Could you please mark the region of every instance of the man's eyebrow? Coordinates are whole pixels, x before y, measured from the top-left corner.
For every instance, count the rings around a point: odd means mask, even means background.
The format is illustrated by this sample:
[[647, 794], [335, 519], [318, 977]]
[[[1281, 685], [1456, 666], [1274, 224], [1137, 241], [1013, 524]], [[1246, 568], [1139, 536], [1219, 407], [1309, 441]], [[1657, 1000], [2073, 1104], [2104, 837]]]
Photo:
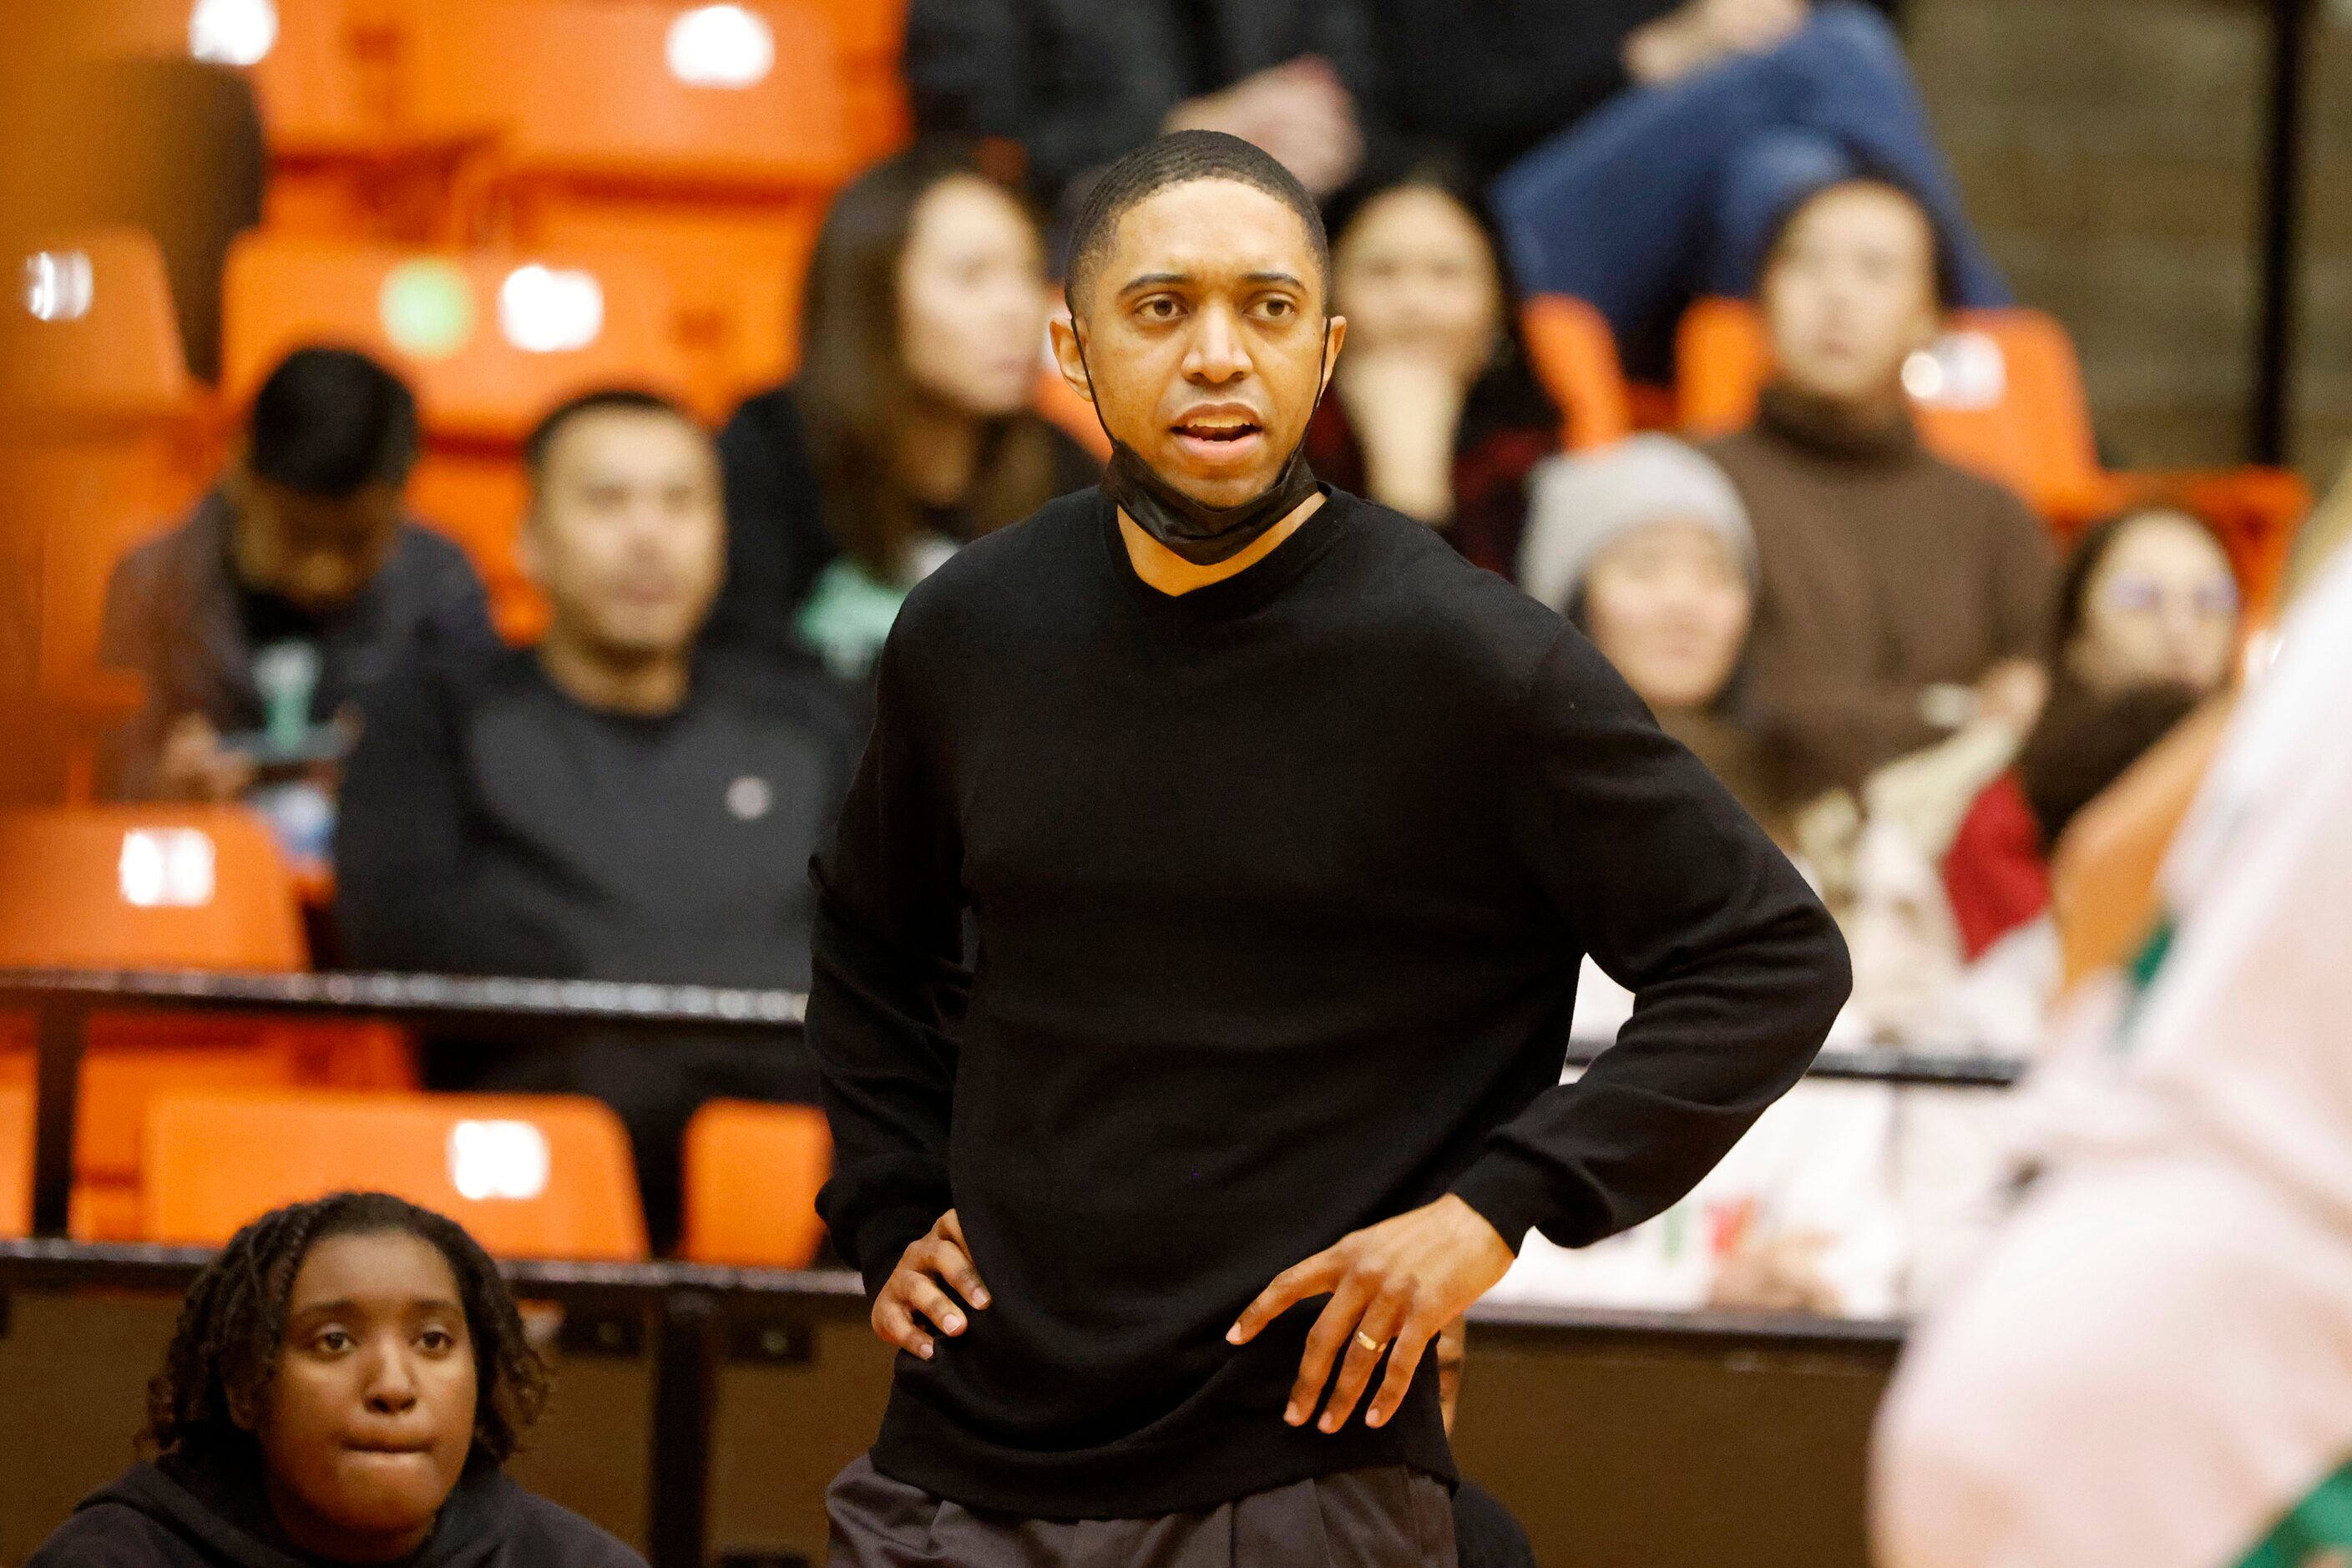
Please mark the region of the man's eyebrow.
[[1123, 294], [1139, 289], [1186, 284], [1192, 280], [1191, 274], [1177, 272], [1158, 272], [1139, 275], [1121, 286], [1119, 292]]
[[1297, 276], [1282, 271], [1259, 271], [1244, 274], [1244, 281], [1255, 284], [1286, 284], [1295, 288], [1304, 289], [1304, 282]]

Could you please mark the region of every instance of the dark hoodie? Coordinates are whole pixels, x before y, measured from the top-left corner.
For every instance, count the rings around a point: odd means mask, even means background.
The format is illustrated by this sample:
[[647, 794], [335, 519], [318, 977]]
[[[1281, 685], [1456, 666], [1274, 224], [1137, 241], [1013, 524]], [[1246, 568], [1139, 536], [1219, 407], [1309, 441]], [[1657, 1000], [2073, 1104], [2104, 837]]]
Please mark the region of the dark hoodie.
[[[286, 1538], [254, 1479], [233, 1479], [168, 1455], [157, 1463], [139, 1463], [83, 1501], [26, 1561], [26, 1568], [325, 1568], [326, 1561], [303, 1552]], [[622, 1542], [577, 1515], [529, 1491], [495, 1468], [470, 1469], [444, 1505], [426, 1544], [394, 1568], [646, 1568], [642, 1559]]]

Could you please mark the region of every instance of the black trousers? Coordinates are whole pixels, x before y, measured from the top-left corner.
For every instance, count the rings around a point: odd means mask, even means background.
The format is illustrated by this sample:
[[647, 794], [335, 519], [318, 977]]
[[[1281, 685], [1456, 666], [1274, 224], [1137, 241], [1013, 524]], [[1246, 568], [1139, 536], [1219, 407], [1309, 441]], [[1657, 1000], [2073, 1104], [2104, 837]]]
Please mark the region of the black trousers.
[[1358, 1469], [1296, 1482], [1195, 1512], [1142, 1518], [1091, 1521], [1041, 1521], [964, 1508], [880, 1474], [861, 1456], [837, 1477], [826, 1492], [831, 1541], [828, 1568], [1456, 1568], [1453, 1512], [1444, 1482], [1402, 1467]]

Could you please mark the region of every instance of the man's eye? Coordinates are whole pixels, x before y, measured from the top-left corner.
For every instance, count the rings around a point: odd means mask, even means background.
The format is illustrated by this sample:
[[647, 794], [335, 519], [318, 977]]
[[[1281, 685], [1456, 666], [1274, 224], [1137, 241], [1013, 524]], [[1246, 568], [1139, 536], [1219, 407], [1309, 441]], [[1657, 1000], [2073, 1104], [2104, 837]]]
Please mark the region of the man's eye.
[[1271, 319], [1282, 319], [1295, 312], [1295, 307], [1290, 300], [1274, 297], [1261, 302], [1261, 309]]
[[1174, 300], [1166, 297], [1157, 297], [1144, 300], [1140, 307], [1141, 312], [1151, 319], [1160, 320], [1171, 319], [1177, 312], [1177, 306]]

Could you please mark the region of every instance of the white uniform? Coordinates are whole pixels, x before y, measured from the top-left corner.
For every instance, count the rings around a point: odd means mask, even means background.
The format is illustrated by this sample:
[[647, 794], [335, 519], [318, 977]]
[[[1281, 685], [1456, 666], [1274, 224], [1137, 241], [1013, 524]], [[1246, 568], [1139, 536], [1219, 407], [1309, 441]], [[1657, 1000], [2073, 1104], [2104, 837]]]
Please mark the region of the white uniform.
[[1915, 1340], [1882, 1412], [1874, 1462], [1873, 1526], [1881, 1568], [2294, 1568], [2352, 1560], [2352, 552], [2344, 552], [2296, 608], [2277, 664], [2242, 710], [2165, 868], [2164, 894], [2178, 928], [2137, 997], [2119, 994], [2105, 1026], [2053, 1063], [2032, 1089], [2043, 1173], [1984, 1258]]

